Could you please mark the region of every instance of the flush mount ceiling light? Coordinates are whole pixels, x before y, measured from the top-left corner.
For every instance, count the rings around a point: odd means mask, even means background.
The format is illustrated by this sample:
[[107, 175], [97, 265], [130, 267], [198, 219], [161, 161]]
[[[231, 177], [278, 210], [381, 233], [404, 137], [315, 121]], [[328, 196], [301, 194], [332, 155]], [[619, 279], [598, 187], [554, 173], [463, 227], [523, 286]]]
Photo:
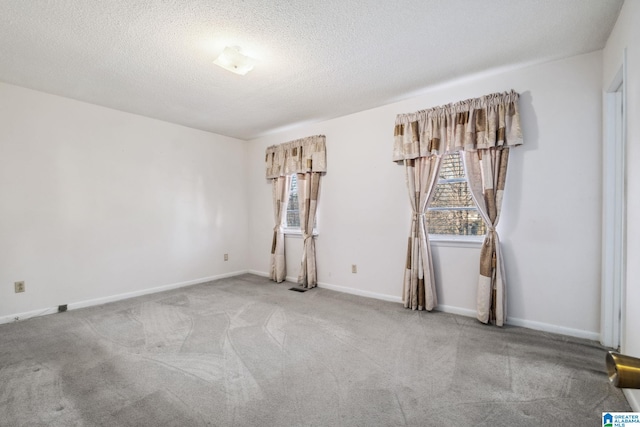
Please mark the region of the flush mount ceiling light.
[[236, 74], [243, 75], [253, 69], [255, 63], [254, 59], [242, 54], [239, 47], [233, 46], [235, 47], [226, 47], [217, 59], [213, 61], [213, 63], [223, 68]]

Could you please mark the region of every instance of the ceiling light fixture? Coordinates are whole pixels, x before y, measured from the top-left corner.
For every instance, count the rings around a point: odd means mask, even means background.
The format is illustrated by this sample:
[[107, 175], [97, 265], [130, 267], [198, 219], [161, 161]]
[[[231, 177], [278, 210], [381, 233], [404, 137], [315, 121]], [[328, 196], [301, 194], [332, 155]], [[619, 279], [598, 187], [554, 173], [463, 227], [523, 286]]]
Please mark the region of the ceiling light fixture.
[[232, 47], [226, 47], [217, 59], [212, 62], [217, 65], [236, 74], [244, 75], [254, 68], [255, 61], [254, 59], [240, 53], [240, 48], [236, 46]]

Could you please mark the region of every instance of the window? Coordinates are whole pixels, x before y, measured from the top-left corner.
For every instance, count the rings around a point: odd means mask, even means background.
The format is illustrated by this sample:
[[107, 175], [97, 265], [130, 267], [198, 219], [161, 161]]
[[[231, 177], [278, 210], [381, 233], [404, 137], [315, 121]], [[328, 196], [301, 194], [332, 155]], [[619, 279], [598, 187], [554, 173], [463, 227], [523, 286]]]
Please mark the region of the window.
[[287, 207], [286, 220], [285, 227], [291, 229], [300, 229], [300, 225], [299, 204], [298, 200], [297, 179], [297, 175], [293, 174], [291, 177], [290, 190], [288, 202]]
[[[285, 228], [284, 230], [285, 234], [301, 235], [300, 222], [300, 216], [299, 207], [297, 174], [292, 174], [291, 179], [289, 196], [285, 221]], [[317, 235], [317, 216], [314, 223], [313, 235]]]
[[486, 231], [485, 225], [476, 207], [467, 184], [461, 158], [458, 152], [443, 155], [439, 179], [436, 185], [434, 197], [428, 209], [427, 216], [429, 227], [428, 234], [455, 235], [469, 235], [473, 236], [484, 235]]

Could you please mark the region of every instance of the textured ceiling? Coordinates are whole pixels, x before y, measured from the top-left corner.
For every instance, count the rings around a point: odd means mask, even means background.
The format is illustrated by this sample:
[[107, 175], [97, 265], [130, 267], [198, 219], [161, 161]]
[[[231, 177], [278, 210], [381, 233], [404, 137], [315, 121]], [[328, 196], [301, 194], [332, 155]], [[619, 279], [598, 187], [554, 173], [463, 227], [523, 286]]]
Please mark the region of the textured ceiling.
[[[427, 86], [484, 70], [559, 58], [602, 49], [622, 5], [622, 0], [288, 0], [0, 0], [0, 81], [247, 140], [288, 125], [337, 117], [399, 100]], [[225, 46], [237, 46], [259, 60], [254, 70], [245, 76], [235, 75], [211, 64]]]

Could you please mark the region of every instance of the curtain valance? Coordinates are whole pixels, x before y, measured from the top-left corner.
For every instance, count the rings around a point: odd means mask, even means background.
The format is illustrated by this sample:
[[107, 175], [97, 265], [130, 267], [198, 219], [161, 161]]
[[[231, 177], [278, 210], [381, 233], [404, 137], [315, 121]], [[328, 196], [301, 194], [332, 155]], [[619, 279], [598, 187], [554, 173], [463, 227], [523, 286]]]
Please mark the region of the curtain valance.
[[401, 161], [462, 150], [471, 151], [501, 146], [515, 146], [523, 143], [518, 103], [519, 94], [513, 91], [496, 93], [476, 98], [406, 114], [397, 114], [394, 135], [393, 161]]
[[271, 179], [296, 173], [319, 172], [326, 172], [326, 144], [324, 135], [316, 135], [295, 140], [282, 144], [270, 146], [266, 149], [266, 178]]

